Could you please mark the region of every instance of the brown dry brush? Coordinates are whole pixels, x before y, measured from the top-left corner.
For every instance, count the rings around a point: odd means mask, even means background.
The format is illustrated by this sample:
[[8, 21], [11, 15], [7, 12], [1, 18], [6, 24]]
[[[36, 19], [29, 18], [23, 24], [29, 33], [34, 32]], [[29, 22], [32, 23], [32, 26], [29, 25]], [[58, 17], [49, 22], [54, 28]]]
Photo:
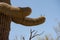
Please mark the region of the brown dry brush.
[[44, 23], [46, 18], [44, 16], [37, 18], [31, 18], [25, 17], [31, 14], [32, 10], [30, 7], [13, 7], [11, 4], [10, 0], [0, 0], [0, 40], [10, 40], [8, 39], [10, 30], [10, 24], [12, 21], [18, 24], [20, 24], [31, 27], [31, 26], [35, 26], [41, 24], [43, 24]]

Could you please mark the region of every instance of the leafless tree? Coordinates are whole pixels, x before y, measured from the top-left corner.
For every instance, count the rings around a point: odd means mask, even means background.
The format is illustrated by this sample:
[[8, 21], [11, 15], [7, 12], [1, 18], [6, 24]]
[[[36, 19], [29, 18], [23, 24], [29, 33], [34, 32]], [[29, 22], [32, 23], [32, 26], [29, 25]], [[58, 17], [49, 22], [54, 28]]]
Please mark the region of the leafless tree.
[[42, 35], [44, 32], [43, 32], [39, 34], [37, 33], [38, 31], [30, 29], [30, 35], [29, 40], [33, 40], [31, 39], [34, 38], [34, 37]]
[[[44, 32], [43, 30], [43, 32], [39, 34], [37, 33], [38, 31], [30, 29], [30, 31], [29, 40], [32, 40], [34, 37], [42, 35]], [[25, 40], [25, 37], [22, 37], [23, 40]]]

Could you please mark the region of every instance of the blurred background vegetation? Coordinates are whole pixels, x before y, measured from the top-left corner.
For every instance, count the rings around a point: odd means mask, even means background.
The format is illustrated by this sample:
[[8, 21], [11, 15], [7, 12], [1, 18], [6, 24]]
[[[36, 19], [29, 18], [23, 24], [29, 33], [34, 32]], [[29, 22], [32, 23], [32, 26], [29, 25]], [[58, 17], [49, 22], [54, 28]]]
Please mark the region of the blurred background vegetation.
[[[48, 34], [43, 37], [40, 36], [44, 34], [44, 30], [42, 33], [38, 33], [38, 31], [31, 29], [30, 30], [30, 34], [28, 35], [30, 35], [28, 39], [31, 40], [34, 38], [37, 38], [34, 40], [60, 40], [60, 23], [59, 21], [58, 26], [56, 26], [53, 28], [57, 35], [55, 39], [53, 38], [51, 34]], [[21, 36], [20, 40], [25, 40], [25, 37], [23, 36]], [[14, 40], [18, 40], [17, 36]]]

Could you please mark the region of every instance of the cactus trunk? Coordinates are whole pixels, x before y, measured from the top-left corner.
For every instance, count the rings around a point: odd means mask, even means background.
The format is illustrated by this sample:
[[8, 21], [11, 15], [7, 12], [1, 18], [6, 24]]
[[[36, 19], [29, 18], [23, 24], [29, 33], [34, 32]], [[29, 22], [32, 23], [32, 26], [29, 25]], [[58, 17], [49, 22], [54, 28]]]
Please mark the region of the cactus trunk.
[[[0, 40], [9, 40], [9, 34], [10, 28], [11, 18], [5, 15], [2, 14], [4, 13], [0, 13]], [[10, 0], [0, 0], [0, 2], [6, 2], [6, 3], [10, 4]]]
[[10, 28], [11, 18], [2, 14], [0, 14], [0, 40], [8, 40]]

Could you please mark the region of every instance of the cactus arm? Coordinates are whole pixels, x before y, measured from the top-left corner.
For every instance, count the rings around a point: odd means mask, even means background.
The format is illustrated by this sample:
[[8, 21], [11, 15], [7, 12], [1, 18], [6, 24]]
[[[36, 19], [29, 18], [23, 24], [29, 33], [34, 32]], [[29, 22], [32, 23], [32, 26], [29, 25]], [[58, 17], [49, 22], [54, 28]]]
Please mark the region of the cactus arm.
[[21, 24], [27, 26], [31, 26], [38, 25], [44, 23], [46, 18], [42, 16], [43, 17], [35, 18], [27, 18], [26, 16], [30, 15], [31, 13], [31, 8], [28, 7], [24, 8], [18, 7], [14, 7], [6, 3], [2, 2], [0, 4], [0, 12], [4, 13], [4, 15], [9, 16], [11, 17], [13, 21], [19, 24]]
[[12, 18], [12, 21], [18, 24], [21, 24], [27, 26], [33, 26], [37, 25], [42, 24], [45, 22], [46, 18], [45, 17], [33, 18], [26, 18], [28, 17], [20, 19], [18, 18]]
[[31, 10], [32, 12], [31, 8], [27, 7], [22, 8], [20, 7], [15, 7], [3, 2], [1, 2], [0, 5], [0, 12], [1, 12], [8, 16], [20, 18], [23, 18], [31, 14]]

